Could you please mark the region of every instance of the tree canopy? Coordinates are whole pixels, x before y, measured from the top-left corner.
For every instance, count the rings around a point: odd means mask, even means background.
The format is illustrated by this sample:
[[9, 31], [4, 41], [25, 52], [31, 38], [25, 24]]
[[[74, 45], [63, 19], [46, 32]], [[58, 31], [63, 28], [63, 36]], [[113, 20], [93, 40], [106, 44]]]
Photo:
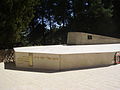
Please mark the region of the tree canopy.
[[21, 37], [20, 36], [25, 29], [26, 31], [26, 27], [27, 28], [29, 23], [34, 16], [34, 6], [38, 3], [34, 0], [0, 0], [0, 43], [6, 44], [9, 43], [16, 43], [21, 41]]
[[74, 31], [85, 32], [100, 34], [107, 35], [111, 35], [111, 37], [114, 33], [115, 35], [119, 33], [120, 23], [120, 11], [119, 13], [120, 5], [120, 1], [118, 0], [1, 0], [0, 3], [0, 29], [0, 33], [1, 37], [0, 40], [2, 43], [13, 42], [11, 43], [20, 42], [31, 44], [33, 45], [48, 44], [57, 44], [66, 43], [67, 32], [71, 31], [74, 32]]

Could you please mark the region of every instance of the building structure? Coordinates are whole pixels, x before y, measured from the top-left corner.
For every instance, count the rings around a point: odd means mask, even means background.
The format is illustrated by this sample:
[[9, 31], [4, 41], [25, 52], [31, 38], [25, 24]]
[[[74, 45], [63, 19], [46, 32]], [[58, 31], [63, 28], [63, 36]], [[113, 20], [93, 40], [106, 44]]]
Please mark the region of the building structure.
[[70, 32], [68, 33], [67, 44], [72, 45], [79, 45], [94, 44], [107, 44], [120, 43], [120, 39], [118, 38], [116, 38], [105, 36], [93, 34], [80, 32]]

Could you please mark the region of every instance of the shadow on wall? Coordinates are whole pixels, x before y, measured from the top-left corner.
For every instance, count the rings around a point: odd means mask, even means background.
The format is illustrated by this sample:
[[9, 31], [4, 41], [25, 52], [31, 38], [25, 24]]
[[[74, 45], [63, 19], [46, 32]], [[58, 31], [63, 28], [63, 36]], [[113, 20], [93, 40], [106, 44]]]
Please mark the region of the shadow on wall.
[[[58, 70], [60, 71], [56, 70], [58, 71], [48, 70], [39, 69], [25, 68], [20, 68], [16, 67], [15, 63], [14, 62], [10, 62], [8, 63], [4, 63], [4, 68], [10, 70], [24, 71], [31, 72], [36, 72], [49, 73], [54, 73], [65, 72], [69, 71], [82, 70], [89, 69], [102, 68], [112, 66], [110, 65], [102, 66], [98, 66], [94, 67], [96, 66], [92, 67], [87, 67], [81, 68], [71, 69], [67, 70], [69, 69], [65, 70]], [[113, 64], [112, 63], [112, 65], [113, 65]]]

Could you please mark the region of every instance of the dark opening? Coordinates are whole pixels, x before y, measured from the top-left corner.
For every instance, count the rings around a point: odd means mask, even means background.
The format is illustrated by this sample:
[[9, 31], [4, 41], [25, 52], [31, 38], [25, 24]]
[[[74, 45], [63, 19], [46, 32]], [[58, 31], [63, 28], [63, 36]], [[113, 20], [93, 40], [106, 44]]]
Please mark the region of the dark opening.
[[92, 35], [88, 35], [88, 40], [92, 40]]

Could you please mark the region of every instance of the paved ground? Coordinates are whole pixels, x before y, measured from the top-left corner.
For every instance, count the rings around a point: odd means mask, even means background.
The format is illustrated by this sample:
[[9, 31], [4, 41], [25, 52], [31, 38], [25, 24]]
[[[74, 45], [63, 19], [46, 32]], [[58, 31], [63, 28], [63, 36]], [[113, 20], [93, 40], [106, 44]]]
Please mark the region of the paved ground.
[[78, 70], [62, 72], [50, 73], [38, 72], [34, 72], [22, 71], [12, 70], [4, 69], [4, 64], [2, 63], [0, 63], [0, 90], [120, 90], [120, 63], [119, 65], [115, 65], [107, 67], [96, 68], [90, 69]]
[[31, 53], [41, 53], [46, 54], [44, 53], [51, 54], [78, 54], [83, 53], [81, 54], [85, 53], [89, 54], [87, 53], [103, 53], [107, 52], [105, 53], [112, 52], [116, 52], [120, 51], [120, 44], [98, 44], [96, 45], [55, 45], [41, 46], [37, 46], [23, 47], [14, 48], [15, 52], [20, 52], [24, 53], [22, 52]]

